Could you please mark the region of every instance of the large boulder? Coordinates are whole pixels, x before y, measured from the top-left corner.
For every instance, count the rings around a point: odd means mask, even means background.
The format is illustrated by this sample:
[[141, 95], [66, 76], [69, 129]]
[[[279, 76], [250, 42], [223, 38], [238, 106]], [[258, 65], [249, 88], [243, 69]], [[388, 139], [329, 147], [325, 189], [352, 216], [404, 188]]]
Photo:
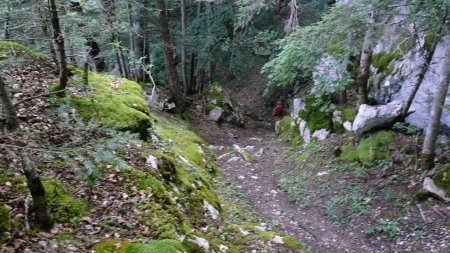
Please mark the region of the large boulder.
[[360, 106], [358, 113], [353, 123], [352, 129], [355, 133], [360, 134], [368, 131], [372, 129], [388, 125], [390, 124], [401, 114], [403, 106], [403, 101], [393, 101], [390, 103], [385, 105], [377, 106], [372, 106], [364, 104]]
[[206, 87], [203, 94], [206, 102], [205, 107], [205, 111], [208, 116], [214, 121], [224, 121], [238, 126], [242, 126], [245, 124], [243, 111], [237, 102], [232, 99], [221, 85], [217, 82], [215, 82]]

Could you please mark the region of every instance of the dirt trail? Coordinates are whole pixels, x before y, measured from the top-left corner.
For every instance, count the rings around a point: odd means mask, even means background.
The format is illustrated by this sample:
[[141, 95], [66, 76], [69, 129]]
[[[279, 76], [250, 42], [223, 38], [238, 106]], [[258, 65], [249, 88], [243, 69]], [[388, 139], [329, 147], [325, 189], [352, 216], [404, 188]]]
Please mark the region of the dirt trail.
[[[283, 160], [282, 152], [287, 148], [286, 144], [276, 140], [269, 124], [263, 127], [259, 126], [244, 129], [229, 127], [225, 130], [221, 129], [225, 136], [220, 136], [217, 131], [214, 137], [205, 137], [213, 146], [218, 156], [218, 163], [235, 185], [243, 191], [254, 209], [264, 217], [279, 222], [283, 229], [295, 237], [306, 245], [323, 252], [387, 252], [382, 249], [375, 249], [366, 242], [362, 232], [336, 226], [329, 221], [317, 210], [313, 208], [300, 208], [297, 204], [290, 202], [287, 193], [278, 188], [277, 183], [278, 179], [277, 173], [291, 169], [295, 166]], [[229, 151], [236, 145], [242, 148], [247, 147], [254, 156], [254, 160], [250, 162], [245, 161], [244, 156]], [[222, 146], [225, 142], [228, 146]]]

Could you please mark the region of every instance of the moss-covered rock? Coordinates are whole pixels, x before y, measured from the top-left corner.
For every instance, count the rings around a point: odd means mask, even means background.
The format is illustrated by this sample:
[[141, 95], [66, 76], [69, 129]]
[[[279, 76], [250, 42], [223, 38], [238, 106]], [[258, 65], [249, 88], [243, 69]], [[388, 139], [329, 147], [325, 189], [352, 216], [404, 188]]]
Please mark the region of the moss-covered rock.
[[33, 52], [33, 51], [25, 46], [22, 45], [17, 43], [6, 41], [0, 41], [0, 62], [3, 61], [13, 58], [17, 58], [20, 57], [24, 58], [41, 59], [47, 59], [47, 57], [41, 54]]
[[349, 122], [353, 122], [357, 114], [357, 109], [355, 108], [350, 108], [342, 106], [338, 106], [337, 109], [337, 110], [341, 112], [340, 116], [343, 122], [347, 121]]
[[436, 185], [446, 190], [447, 191], [447, 195], [450, 195], [450, 163], [439, 170], [438, 171], [432, 178]]
[[60, 181], [55, 179], [47, 178], [43, 178], [42, 182], [44, 187], [51, 212], [54, 219], [61, 222], [70, 222], [72, 218], [81, 218], [85, 214], [87, 210], [87, 206], [85, 202], [81, 200], [76, 199], [70, 195]]
[[214, 108], [219, 107], [224, 110], [223, 115], [224, 113], [223, 119], [227, 122], [235, 125], [242, 126], [245, 124], [244, 113], [239, 104], [235, 101], [227, 94], [225, 90], [218, 82], [214, 82], [206, 87], [203, 93], [206, 102], [205, 107], [205, 111], [208, 115]]
[[153, 241], [147, 244], [137, 243], [130, 242], [122, 240], [109, 240], [98, 243], [93, 247], [94, 252], [99, 253], [171, 253], [186, 252], [181, 242], [176, 240], [167, 240], [159, 240]]
[[399, 60], [402, 56], [402, 54], [401, 53], [397, 51], [397, 52], [388, 53], [384, 52], [381, 52], [377, 54], [372, 55], [372, 57], [371, 62], [374, 67], [378, 69], [379, 72], [385, 71], [388, 67], [390, 63], [394, 60]]
[[70, 66], [69, 69], [74, 75], [70, 80], [71, 84], [79, 86], [81, 91], [87, 90], [88, 92], [78, 94], [68, 98], [70, 103], [84, 119], [95, 119], [97, 123], [102, 126], [119, 130], [128, 130], [133, 132], [140, 133], [144, 138], [147, 134], [147, 129], [151, 126], [148, 106], [142, 96], [142, 89], [139, 84], [124, 78], [118, 78], [112, 75], [90, 72], [88, 72], [88, 78], [89, 86], [85, 89], [80, 87], [83, 85], [82, 78], [83, 74], [81, 70]]
[[341, 148], [341, 152], [340, 159], [344, 161], [354, 162], [355, 161], [359, 161], [363, 163], [369, 163], [378, 160], [387, 159], [388, 155], [387, 151], [385, 151], [385, 147], [392, 143], [394, 138], [392, 133], [387, 131], [381, 131], [376, 134], [368, 137], [360, 142], [359, 146], [356, 149], [351, 142], [345, 146]]

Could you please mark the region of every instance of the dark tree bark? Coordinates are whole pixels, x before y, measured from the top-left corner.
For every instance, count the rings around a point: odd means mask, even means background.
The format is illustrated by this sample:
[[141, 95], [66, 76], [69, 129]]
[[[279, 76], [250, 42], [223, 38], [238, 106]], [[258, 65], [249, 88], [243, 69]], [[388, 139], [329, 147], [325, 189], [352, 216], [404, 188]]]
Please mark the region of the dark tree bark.
[[6, 117], [7, 129], [9, 131], [16, 131], [21, 126], [17, 117], [16, 112], [12, 103], [9, 96], [6, 85], [3, 80], [1, 76], [0, 77], [0, 101], [3, 106], [5, 113]]
[[445, 56], [442, 65], [441, 73], [440, 74], [441, 78], [436, 91], [433, 102], [428, 125], [425, 131], [425, 138], [422, 150], [422, 169], [428, 170], [434, 167], [435, 145], [437, 138], [438, 131], [443, 108], [447, 94], [450, 81], [450, 49], [447, 48]]
[[[56, 91], [62, 91], [66, 88], [68, 80], [68, 74], [66, 58], [65, 43], [63, 34], [62, 34], [58, 15], [57, 8], [55, 0], [48, 0], [51, 16], [51, 20], [53, 31], [53, 36], [56, 43], [58, 47], [59, 57], [59, 84], [56, 89]], [[65, 93], [61, 92], [57, 94], [62, 97]]]
[[175, 103], [177, 107], [177, 111], [184, 111], [185, 107], [185, 101], [180, 84], [179, 78], [176, 71], [174, 59], [174, 55], [172, 46], [170, 42], [169, 25], [167, 16], [166, 11], [165, 0], [156, 0], [157, 7], [159, 10], [159, 24], [161, 36], [161, 40], [163, 45], [165, 66], [165, 72], [167, 76], [169, 84], [169, 88], [172, 94]]
[[[30, 191], [33, 201], [33, 206], [36, 220], [40, 227], [46, 230], [50, 230], [53, 226], [53, 222], [50, 216], [47, 201], [44, 188], [34, 165], [31, 161], [27, 153], [23, 149], [20, 152], [21, 161], [24, 173], [27, 180], [27, 185]], [[23, 144], [18, 144], [21, 146], [26, 146]]]
[[186, 52], [184, 38], [185, 40], [186, 21], [185, 4], [185, 0], [181, 0], [180, 4], [181, 14], [181, 34], [182, 32], [181, 59], [182, 78], [183, 86], [183, 91], [184, 95], [188, 95], [188, 87], [186, 71]]

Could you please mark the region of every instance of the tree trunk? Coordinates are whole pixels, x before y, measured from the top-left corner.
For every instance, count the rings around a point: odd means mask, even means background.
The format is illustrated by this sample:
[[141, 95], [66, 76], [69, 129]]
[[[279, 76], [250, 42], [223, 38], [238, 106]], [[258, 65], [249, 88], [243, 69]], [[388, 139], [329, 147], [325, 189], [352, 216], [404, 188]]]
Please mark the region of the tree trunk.
[[[442, 36], [441, 37], [442, 30], [445, 24], [448, 14], [448, 9], [447, 9], [444, 16], [442, 25], [439, 27], [438, 31], [434, 37], [433, 42], [430, 49], [427, 51], [424, 59], [424, 63], [420, 65], [420, 71], [417, 79], [413, 87], [412, 93], [410, 95], [402, 111], [402, 118], [404, 119], [408, 116], [408, 112], [417, 92], [419, 89], [427, 72], [435, 52], [436, 47]], [[422, 49], [426, 50], [425, 48]]]
[[195, 80], [196, 82], [195, 73], [196, 61], [196, 57], [195, 53], [192, 52], [191, 54], [190, 67], [190, 73], [189, 90], [188, 88], [189, 92], [187, 93], [192, 94], [193, 94], [196, 92], [195, 87], [196, 85]]
[[0, 101], [3, 106], [5, 112], [6, 118], [6, 122], [7, 130], [10, 131], [16, 131], [20, 126], [19, 120], [18, 119], [13, 105], [10, 99], [9, 94], [7, 90], [6, 84], [4, 82], [1, 76], [0, 77]]
[[181, 31], [182, 35], [181, 54], [181, 65], [182, 73], [183, 91], [184, 95], [188, 95], [188, 86], [186, 72], [186, 57], [185, 40], [186, 21], [185, 12], [185, 0], [181, 0], [181, 7], [180, 5], [181, 11]]
[[373, 26], [372, 24], [364, 39], [364, 43], [363, 48], [360, 59], [360, 63], [357, 77], [356, 82], [356, 87], [358, 87], [358, 99], [357, 103], [358, 107], [362, 104], [367, 104], [368, 98], [368, 82], [370, 69], [372, 52], [373, 34]]
[[[43, 186], [39, 176], [27, 153], [22, 149], [18, 152], [20, 152], [21, 161], [24, 173], [27, 180], [27, 185], [30, 191], [33, 201], [33, 206], [36, 220], [39, 225], [45, 230], [50, 230], [53, 226], [53, 222], [50, 216], [44, 187]], [[21, 146], [26, 146], [23, 144], [18, 144]]]
[[170, 42], [169, 26], [166, 11], [165, 0], [156, 0], [157, 7], [159, 10], [159, 23], [161, 36], [161, 40], [163, 45], [165, 66], [165, 72], [167, 76], [169, 84], [169, 88], [172, 94], [175, 103], [177, 107], [176, 111], [184, 111], [185, 103], [184, 97], [181, 90], [180, 83], [176, 70], [174, 60], [174, 56], [173, 49]]
[[425, 138], [422, 151], [422, 169], [428, 170], [434, 167], [435, 145], [439, 128], [439, 126], [443, 108], [447, 94], [450, 81], [450, 49], [447, 48], [445, 56], [443, 59], [441, 73], [440, 72], [441, 79], [438, 85], [434, 98], [430, 115], [431, 115], [429, 120], [428, 125], [425, 131]]
[[[51, 21], [53, 29], [53, 36], [56, 43], [58, 47], [59, 57], [59, 85], [57, 86], [56, 91], [62, 91], [66, 88], [68, 80], [68, 72], [67, 68], [66, 55], [64, 37], [61, 31], [61, 29], [58, 15], [57, 8], [55, 0], [48, 0], [51, 16]], [[65, 93], [61, 92], [57, 94], [60, 96], [64, 96]]]

